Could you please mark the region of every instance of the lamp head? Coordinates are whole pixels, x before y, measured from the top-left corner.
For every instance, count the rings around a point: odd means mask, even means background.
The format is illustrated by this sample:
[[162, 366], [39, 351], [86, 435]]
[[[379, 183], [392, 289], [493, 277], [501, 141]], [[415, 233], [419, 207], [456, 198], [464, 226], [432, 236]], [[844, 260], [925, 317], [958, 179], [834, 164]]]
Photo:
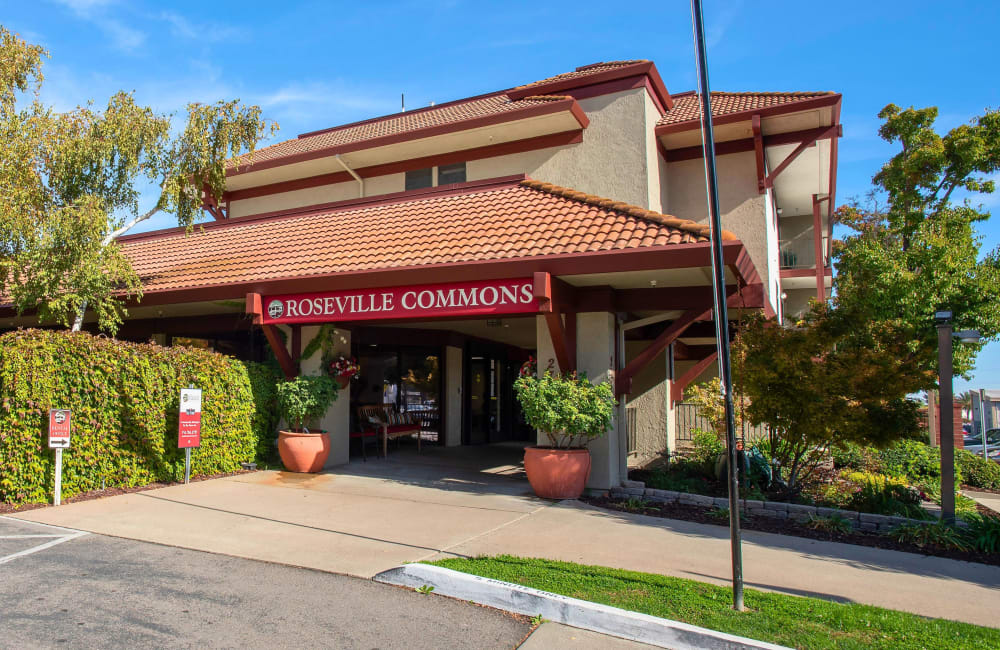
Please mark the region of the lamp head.
[[934, 317], [936, 323], [941, 324], [950, 322], [953, 316], [953, 312], [950, 310], [940, 310], [935, 312]]
[[979, 331], [975, 330], [964, 330], [953, 333], [953, 337], [963, 343], [976, 343], [980, 341], [981, 335]]

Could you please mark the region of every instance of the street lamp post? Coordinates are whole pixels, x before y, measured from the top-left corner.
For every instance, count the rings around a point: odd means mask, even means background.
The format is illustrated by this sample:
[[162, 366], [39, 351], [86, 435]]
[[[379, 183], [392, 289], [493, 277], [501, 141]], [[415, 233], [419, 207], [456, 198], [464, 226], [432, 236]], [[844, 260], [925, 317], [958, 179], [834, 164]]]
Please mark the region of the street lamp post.
[[[942, 520], [950, 524], [955, 522], [954, 420], [953, 415], [953, 338], [957, 338], [962, 342], [974, 342], [979, 340], [981, 334], [974, 330], [964, 330], [954, 334], [952, 322], [953, 312], [946, 310], [935, 312], [935, 319], [938, 332], [939, 354], [939, 405], [940, 413], [939, 420], [941, 467], [941, 498]], [[949, 411], [946, 416], [945, 408], [946, 404]]]

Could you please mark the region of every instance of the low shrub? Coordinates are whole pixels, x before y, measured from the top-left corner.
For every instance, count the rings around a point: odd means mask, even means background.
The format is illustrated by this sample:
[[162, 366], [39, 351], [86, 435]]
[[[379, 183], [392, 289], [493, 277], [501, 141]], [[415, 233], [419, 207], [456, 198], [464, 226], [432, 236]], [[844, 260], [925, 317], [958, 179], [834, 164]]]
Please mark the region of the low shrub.
[[256, 458], [261, 461], [271, 456], [275, 447], [278, 431], [279, 418], [277, 406], [277, 384], [284, 380], [284, 376], [276, 363], [264, 363], [244, 362], [248, 377], [255, 407], [252, 423], [253, 430], [257, 441]]
[[1000, 517], [986, 516], [976, 513], [971, 515], [966, 515], [961, 518], [969, 525], [962, 532], [974, 550], [986, 553], [1000, 553]]
[[929, 547], [935, 547], [952, 550], [967, 551], [971, 550], [971, 545], [958, 528], [942, 523], [933, 524], [904, 524], [893, 529], [886, 534], [900, 543], [912, 544], [920, 548]]
[[254, 460], [271, 419], [256, 410], [251, 378], [256, 376], [257, 394], [267, 395], [265, 371], [217, 353], [185, 347], [166, 348], [62, 331], [19, 330], [0, 337], [0, 500], [10, 503], [42, 502], [52, 497], [53, 455], [46, 445], [47, 412], [51, 407], [72, 409], [72, 446], [63, 456], [63, 497], [106, 486], [130, 487], [177, 479], [183, 475], [183, 452], [177, 448], [179, 389], [193, 385], [203, 390], [201, 447], [192, 454], [192, 474], [213, 474], [240, 470], [240, 463]]
[[904, 480], [894, 477], [862, 472], [848, 472], [843, 475], [847, 482], [857, 486], [846, 504], [850, 509], [876, 514], [902, 516], [912, 518], [928, 518], [927, 514], [920, 506], [920, 493], [906, 484]]
[[[958, 491], [956, 485], [955, 500], [955, 511], [957, 515], [974, 514], [978, 511], [976, 501], [962, 494]], [[936, 482], [927, 482], [919, 487], [922, 498], [935, 503], [941, 506], [941, 492], [940, 483]]]
[[710, 477], [715, 477], [715, 466], [718, 456], [726, 451], [725, 442], [720, 440], [715, 432], [695, 429], [692, 436], [692, 444], [693, 450], [690, 456], [691, 460], [702, 466], [706, 475]]
[[[913, 483], [921, 483], [929, 481], [940, 480], [941, 473], [940, 462], [940, 450], [929, 446], [925, 443], [913, 440], [904, 440], [878, 452], [882, 474], [898, 477], [906, 477]], [[958, 477], [958, 472], [956, 467], [956, 481]]]
[[960, 471], [962, 482], [968, 486], [1000, 491], [1000, 464], [983, 458], [966, 450], [956, 450], [956, 469]]
[[705, 472], [703, 464], [689, 459], [675, 459], [668, 466], [651, 470], [645, 478], [646, 487], [657, 489], [699, 494], [710, 494], [714, 491], [705, 478]]
[[835, 514], [829, 517], [822, 517], [811, 515], [804, 525], [808, 528], [822, 532], [848, 534], [852, 531], [853, 527], [850, 521], [843, 517]]

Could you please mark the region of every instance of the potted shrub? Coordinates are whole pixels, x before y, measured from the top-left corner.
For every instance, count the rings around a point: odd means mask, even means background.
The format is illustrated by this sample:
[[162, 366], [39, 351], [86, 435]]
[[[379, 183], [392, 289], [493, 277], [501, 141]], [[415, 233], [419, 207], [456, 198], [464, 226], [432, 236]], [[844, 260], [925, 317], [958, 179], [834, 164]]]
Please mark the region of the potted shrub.
[[300, 377], [279, 384], [277, 388], [278, 410], [289, 429], [279, 431], [278, 446], [279, 454], [286, 469], [293, 472], [319, 472], [330, 454], [331, 443], [327, 433], [314, 427], [311, 432], [309, 427], [319, 420], [337, 397], [338, 391], [337, 386], [331, 378], [326, 376]]
[[574, 373], [556, 374], [549, 369], [539, 378], [533, 358], [522, 367], [521, 373], [515, 384], [516, 393], [528, 424], [544, 433], [551, 444], [526, 448], [524, 462], [526, 474], [535, 493], [540, 497], [557, 499], [578, 498], [584, 490], [591, 466], [590, 451], [585, 447], [590, 441], [603, 435], [610, 429], [615, 405], [613, 390], [608, 382], [593, 384], [586, 376]]

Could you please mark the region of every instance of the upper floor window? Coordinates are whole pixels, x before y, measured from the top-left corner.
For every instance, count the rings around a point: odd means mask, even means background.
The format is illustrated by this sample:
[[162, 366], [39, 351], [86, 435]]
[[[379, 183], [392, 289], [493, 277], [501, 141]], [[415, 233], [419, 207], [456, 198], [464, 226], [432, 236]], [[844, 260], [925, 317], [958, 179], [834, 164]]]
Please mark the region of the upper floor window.
[[434, 168], [429, 168], [407, 171], [405, 175], [405, 190], [409, 191], [424, 188], [466, 182], [466, 162], [461, 162], [437, 167], [437, 180], [435, 184], [433, 176]]
[[431, 187], [433, 184], [432, 168], [426, 168], [424, 169], [413, 170], [405, 172], [405, 190], [408, 191], [418, 189]]
[[454, 163], [456, 164], [444, 165], [438, 167], [438, 185], [444, 185], [456, 183], [464, 183], [466, 180], [466, 162]]

